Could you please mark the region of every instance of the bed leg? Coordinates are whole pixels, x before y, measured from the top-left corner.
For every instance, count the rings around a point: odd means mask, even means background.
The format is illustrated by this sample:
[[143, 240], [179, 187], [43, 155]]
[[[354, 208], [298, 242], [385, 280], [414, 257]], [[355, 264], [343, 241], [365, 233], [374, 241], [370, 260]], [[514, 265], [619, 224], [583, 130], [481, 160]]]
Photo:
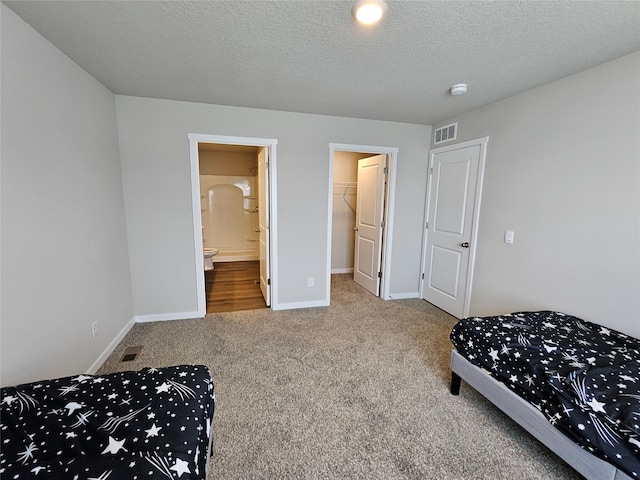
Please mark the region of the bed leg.
[[461, 377], [454, 372], [452, 372], [451, 380], [450, 393], [454, 395], [458, 395], [460, 391], [461, 381]]

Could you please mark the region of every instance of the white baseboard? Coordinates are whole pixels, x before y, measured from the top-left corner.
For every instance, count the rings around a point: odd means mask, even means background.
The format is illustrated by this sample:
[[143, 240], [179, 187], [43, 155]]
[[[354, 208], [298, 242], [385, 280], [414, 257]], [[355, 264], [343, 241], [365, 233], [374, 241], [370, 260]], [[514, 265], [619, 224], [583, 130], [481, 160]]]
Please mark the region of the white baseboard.
[[405, 299], [420, 298], [419, 293], [417, 292], [407, 292], [405, 293], [396, 293], [390, 294], [388, 300], [396, 300]]
[[107, 347], [96, 360], [89, 369], [86, 373], [91, 375], [95, 374], [98, 370], [111, 354], [122, 340], [135, 324], [135, 317], [133, 317], [123, 328]]
[[[279, 310], [285, 310], [305, 308], [315, 307], [319, 307], [328, 306], [329, 302], [326, 300], [316, 300], [318, 301], [302, 302], [285, 303], [271, 306], [274, 311]], [[396, 293], [389, 296], [390, 297], [383, 300], [395, 300], [416, 298], [420, 298], [420, 297], [418, 292], [408, 292], [406, 293]]]
[[331, 274], [344, 274], [353, 273], [354, 269], [352, 268], [341, 268], [337, 269], [333, 269], [331, 270]]
[[275, 305], [271, 305], [273, 310], [286, 310], [306, 308], [317, 307], [328, 306], [329, 304], [327, 300], [317, 300], [319, 301], [301, 302], [287, 303]]
[[195, 310], [191, 312], [185, 312], [165, 313], [161, 314], [139, 315], [134, 316], [135, 323], [142, 323], [160, 321], [177, 320], [186, 319], [201, 318], [204, 316]]

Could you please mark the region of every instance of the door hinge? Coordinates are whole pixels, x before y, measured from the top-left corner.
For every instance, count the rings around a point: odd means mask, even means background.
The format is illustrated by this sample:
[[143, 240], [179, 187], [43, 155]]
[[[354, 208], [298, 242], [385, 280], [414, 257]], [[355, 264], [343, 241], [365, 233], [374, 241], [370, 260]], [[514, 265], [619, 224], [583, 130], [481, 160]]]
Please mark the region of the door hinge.
[[378, 278], [381, 278], [381, 272], [378, 272]]
[[383, 174], [388, 174], [388, 167], [384, 167], [383, 170]]
[[422, 272], [421, 279], [424, 280], [425, 276], [424, 272], [423, 274]]
[[382, 229], [383, 228], [385, 227], [385, 222], [386, 221], [382, 220], [380, 225]]
[[425, 221], [425, 229], [428, 229], [429, 224], [428, 220], [426, 223]]
[[268, 281], [266, 282], [268, 286], [269, 284], [270, 286], [270, 278], [266, 280]]

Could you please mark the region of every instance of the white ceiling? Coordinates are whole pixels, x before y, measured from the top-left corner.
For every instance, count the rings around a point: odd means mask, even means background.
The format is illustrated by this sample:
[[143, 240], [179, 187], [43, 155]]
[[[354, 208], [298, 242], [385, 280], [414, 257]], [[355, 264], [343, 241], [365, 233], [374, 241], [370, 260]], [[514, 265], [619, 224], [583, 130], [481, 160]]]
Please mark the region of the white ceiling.
[[[425, 124], [434, 123], [611, 60], [640, 49], [640, 1], [588, 0], [432, 1], [388, 0], [388, 11], [381, 24], [370, 28], [357, 25], [350, 14], [354, 0], [152, 1], [4, 1], [4, 3], [115, 94]], [[454, 98], [447, 93], [451, 84], [469, 83], [469, 93]]]

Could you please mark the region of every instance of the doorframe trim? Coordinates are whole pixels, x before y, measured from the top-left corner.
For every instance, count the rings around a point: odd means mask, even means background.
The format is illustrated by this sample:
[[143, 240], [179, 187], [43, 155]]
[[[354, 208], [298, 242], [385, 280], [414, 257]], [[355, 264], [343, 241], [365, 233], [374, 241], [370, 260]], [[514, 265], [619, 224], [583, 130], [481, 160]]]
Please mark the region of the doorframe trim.
[[271, 285], [271, 308], [277, 310], [278, 303], [277, 242], [277, 177], [276, 173], [277, 157], [276, 147], [278, 143], [277, 139], [242, 137], [206, 134], [188, 133], [190, 153], [191, 193], [193, 222], [195, 269], [196, 281], [197, 315], [203, 318], [206, 314], [206, 293], [205, 288], [202, 232], [202, 225], [200, 195], [199, 162], [198, 143], [210, 143], [264, 147], [269, 149], [268, 179], [270, 194], [269, 210], [270, 230], [270, 243], [269, 254]]
[[[430, 149], [427, 168], [428, 174], [423, 225], [424, 229], [421, 265], [422, 263], [422, 276], [425, 276], [427, 271], [427, 244], [428, 230], [426, 226], [429, 221], [430, 193], [431, 193], [433, 172], [431, 170], [434, 155], [445, 152], [456, 150], [473, 146], [480, 146], [478, 173], [476, 184], [475, 200], [472, 221], [469, 254], [469, 261], [466, 281], [467, 287], [464, 300], [462, 318], [469, 316], [475, 259], [479, 221], [484, 175], [487, 145], [489, 140], [487, 136], [471, 140]], [[420, 298], [424, 300], [424, 291], [426, 278], [420, 278]]]
[[326, 294], [326, 304], [330, 305], [331, 269], [332, 218], [333, 208], [333, 187], [334, 165], [334, 155], [336, 151], [371, 153], [373, 155], [383, 154], [388, 156], [387, 186], [384, 200], [385, 204], [384, 213], [383, 244], [381, 254], [381, 269], [382, 273], [380, 287], [380, 295], [383, 300], [390, 300], [390, 274], [393, 228], [395, 194], [398, 147], [391, 147], [335, 143], [329, 143], [329, 150], [328, 208], [327, 247]]

